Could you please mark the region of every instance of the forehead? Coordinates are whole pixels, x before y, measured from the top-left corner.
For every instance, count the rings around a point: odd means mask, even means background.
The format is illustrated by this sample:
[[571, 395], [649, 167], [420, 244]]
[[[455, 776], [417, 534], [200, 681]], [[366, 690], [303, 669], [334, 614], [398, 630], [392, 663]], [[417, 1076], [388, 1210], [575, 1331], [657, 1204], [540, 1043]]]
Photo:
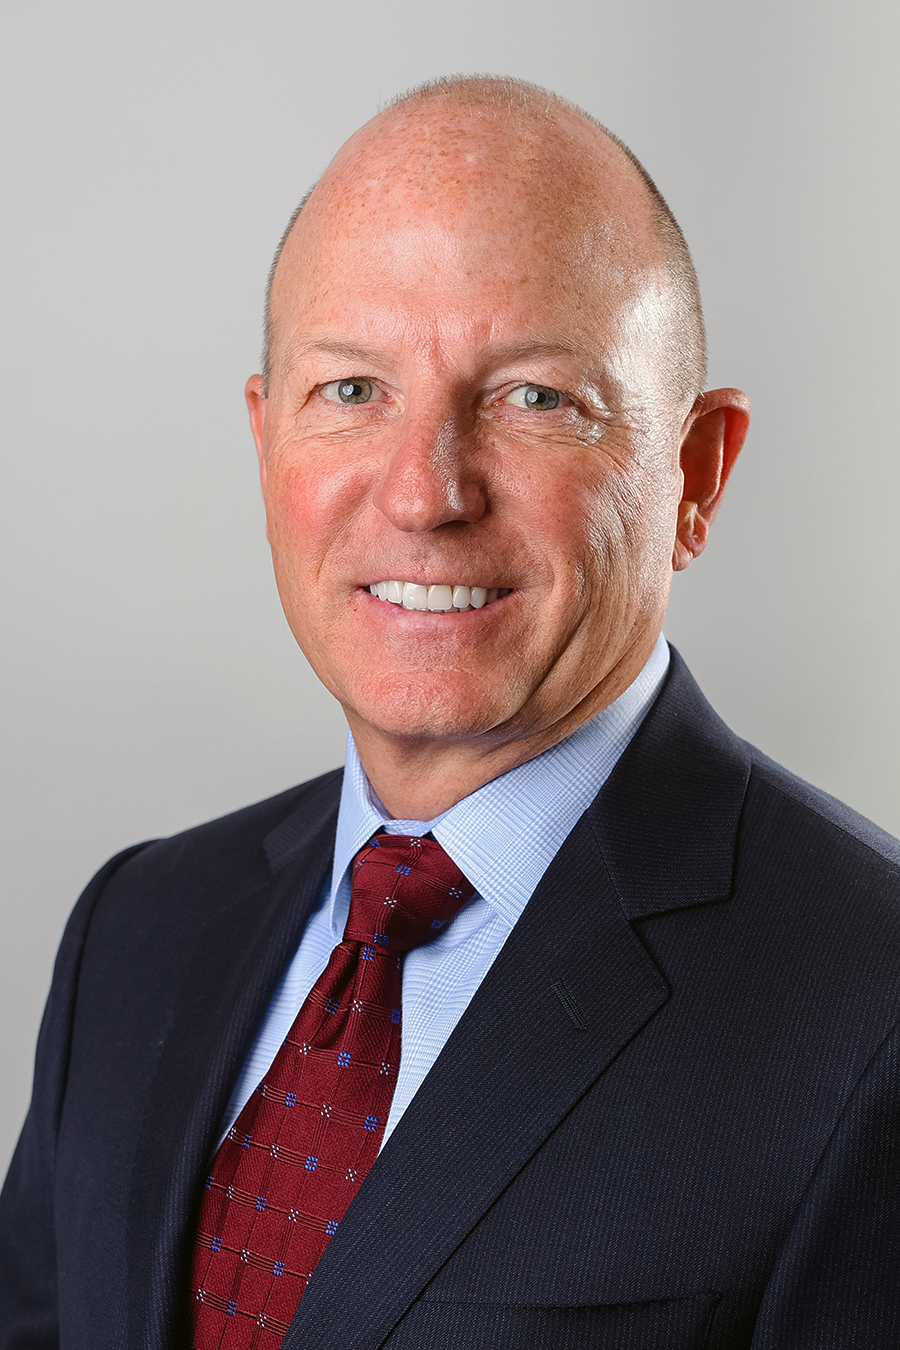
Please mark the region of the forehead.
[[638, 302], [648, 286], [658, 285], [663, 263], [642, 183], [626, 156], [599, 130], [575, 115], [559, 118], [514, 116], [438, 102], [421, 108], [392, 110], [366, 125], [339, 151], [298, 220], [278, 265], [272, 297], [276, 334], [285, 335], [314, 316], [320, 321], [354, 306], [360, 322], [367, 306], [389, 315], [393, 305], [428, 306], [439, 320], [442, 312], [505, 314], [512, 324], [544, 310], [551, 323], [561, 310], [576, 329]]

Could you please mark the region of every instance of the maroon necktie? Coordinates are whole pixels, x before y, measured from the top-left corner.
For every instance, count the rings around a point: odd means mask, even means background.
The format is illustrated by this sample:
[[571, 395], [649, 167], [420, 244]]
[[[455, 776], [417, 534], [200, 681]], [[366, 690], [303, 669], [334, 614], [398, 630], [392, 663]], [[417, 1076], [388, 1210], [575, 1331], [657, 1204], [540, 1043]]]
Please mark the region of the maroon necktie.
[[354, 859], [350, 908], [344, 936], [300, 1010], [271, 1067], [239, 1115], [213, 1161], [203, 1200], [192, 1265], [192, 1350], [272, 1350], [281, 1344], [310, 1276], [379, 1150], [397, 1078], [401, 1044], [401, 953], [434, 938], [475, 891], [436, 840], [382, 833], [371, 840]]

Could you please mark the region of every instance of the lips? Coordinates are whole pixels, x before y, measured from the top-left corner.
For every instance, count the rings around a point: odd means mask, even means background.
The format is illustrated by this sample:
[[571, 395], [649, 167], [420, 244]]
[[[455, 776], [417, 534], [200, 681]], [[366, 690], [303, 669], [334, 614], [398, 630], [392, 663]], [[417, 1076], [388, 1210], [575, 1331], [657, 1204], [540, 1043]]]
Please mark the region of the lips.
[[381, 600], [411, 610], [450, 613], [459, 613], [480, 609], [510, 593], [510, 588], [484, 587], [442, 583], [429, 585], [397, 580], [370, 583], [369, 592]]

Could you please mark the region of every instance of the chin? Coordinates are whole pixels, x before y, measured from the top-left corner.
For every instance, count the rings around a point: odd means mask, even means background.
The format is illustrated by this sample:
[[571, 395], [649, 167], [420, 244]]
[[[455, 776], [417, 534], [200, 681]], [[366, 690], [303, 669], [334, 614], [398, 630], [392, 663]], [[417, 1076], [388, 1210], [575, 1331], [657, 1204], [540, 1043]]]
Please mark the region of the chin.
[[432, 672], [419, 678], [404, 676], [368, 683], [364, 690], [355, 691], [356, 697], [341, 701], [348, 712], [382, 734], [419, 740], [459, 740], [485, 733], [508, 719], [519, 705], [507, 680], [504, 699], [497, 698], [500, 686], [455, 675], [436, 680]]

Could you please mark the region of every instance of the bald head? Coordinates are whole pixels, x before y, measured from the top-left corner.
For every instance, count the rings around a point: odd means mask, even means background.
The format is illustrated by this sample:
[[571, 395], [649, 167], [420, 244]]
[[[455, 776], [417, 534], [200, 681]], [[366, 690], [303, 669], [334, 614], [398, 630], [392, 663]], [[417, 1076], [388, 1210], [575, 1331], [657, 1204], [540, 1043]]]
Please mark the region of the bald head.
[[291, 217], [274, 258], [267, 287], [263, 379], [267, 389], [277, 357], [282, 256], [311, 249], [315, 235], [336, 230], [367, 232], [415, 210], [427, 212], [448, 229], [471, 229], [474, 209], [513, 230], [568, 229], [571, 249], [578, 252], [588, 273], [595, 258], [647, 279], [664, 297], [656, 319], [664, 329], [656, 346], [658, 371], [679, 403], [689, 406], [703, 387], [706, 373], [706, 343], [697, 279], [682, 232], [652, 180], [628, 148], [582, 110], [544, 89], [521, 81], [491, 77], [458, 77], [426, 83], [396, 100], [349, 139]]

